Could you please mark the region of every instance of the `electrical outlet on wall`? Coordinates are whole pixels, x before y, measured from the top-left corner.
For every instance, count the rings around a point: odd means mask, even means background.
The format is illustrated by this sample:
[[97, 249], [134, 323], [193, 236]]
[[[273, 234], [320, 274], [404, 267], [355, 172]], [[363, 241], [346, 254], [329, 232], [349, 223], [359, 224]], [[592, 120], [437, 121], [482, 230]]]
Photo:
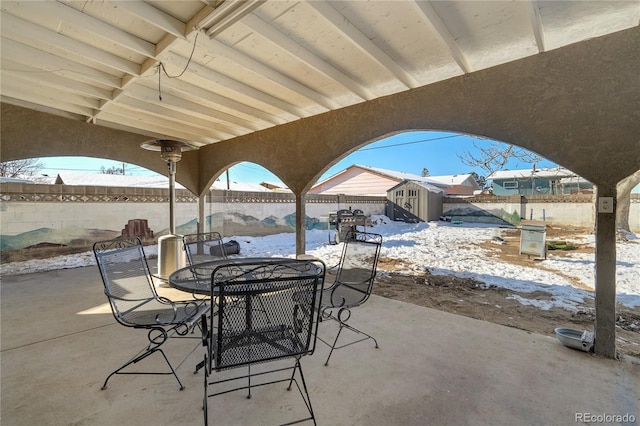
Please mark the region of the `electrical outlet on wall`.
[[613, 197], [599, 197], [598, 200], [598, 212], [601, 213], [613, 213], [614, 210], [613, 205]]

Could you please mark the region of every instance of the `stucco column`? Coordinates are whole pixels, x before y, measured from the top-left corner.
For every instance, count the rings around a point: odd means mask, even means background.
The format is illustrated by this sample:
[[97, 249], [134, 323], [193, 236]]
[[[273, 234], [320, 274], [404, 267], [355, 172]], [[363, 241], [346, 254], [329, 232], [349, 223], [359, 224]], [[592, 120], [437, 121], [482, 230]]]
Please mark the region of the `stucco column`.
[[305, 193], [296, 193], [296, 210], [295, 214], [296, 222], [296, 256], [300, 255], [305, 253], [306, 241], [306, 214]]
[[596, 208], [596, 227], [595, 232], [596, 236], [595, 271], [595, 309], [596, 313], [595, 326], [595, 353], [610, 358], [616, 358], [615, 334], [616, 308], [616, 241], [615, 214], [616, 186], [601, 186], [597, 187]]
[[197, 228], [197, 233], [200, 234], [205, 232], [205, 224], [204, 226], [205, 218], [205, 207], [208, 190], [199, 195], [198, 200]]

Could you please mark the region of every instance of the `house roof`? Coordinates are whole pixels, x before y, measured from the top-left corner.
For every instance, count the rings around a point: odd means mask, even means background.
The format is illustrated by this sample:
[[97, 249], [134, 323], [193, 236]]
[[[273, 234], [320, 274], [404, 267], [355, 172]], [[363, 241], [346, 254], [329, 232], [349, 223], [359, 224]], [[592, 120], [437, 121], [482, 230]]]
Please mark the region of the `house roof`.
[[480, 187], [475, 179], [472, 174], [468, 173], [466, 174], [445, 175], [435, 176], [428, 176], [428, 178], [434, 181], [442, 183], [449, 184], [455, 186], [464, 185], [468, 181], [474, 184], [474, 188], [479, 189]]
[[423, 182], [438, 186], [439, 187], [451, 187], [453, 185], [438, 181], [430, 177], [425, 177], [405, 172], [391, 170], [355, 164], [354, 164], [318, 183], [313, 187], [318, 186], [342, 174], [353, 168], [358, 168], [391, 178], [400, 182], [404, 180], [408, 180], [418, 182]]
[[24, 178], [12, 177], [4, 176], [0, 176], [0, 183], [36, 183], [32, 180]]
[[[69, 185], [84, 185], [101, 186], [124, 187], [161, 188], [169, 188], [169, 178], [161, 175], [155, 176], [144, 176], [101, 174], [76, 172], [66, 171], [58, 173], [55, 183]], [[257, 183], [229, 182], [230, 190], [235, 191], [260, 192], [272, 192], [271, 190]], [[211, 189], [224, 190], [228, 189], [226, 181], [215, 181]], [[186, 189], [176, 181], [175, 185], [176, 189]]]
[[260, 183], [260, 185], [274, 191], [290, 191], [290, 190], [285, 184], [281, 182], [268, 181], [264, 181]]
[[563, 178], [577, 176], [575, 173], [565, 168], [558, 167], [556, 168], [528, 169], [522, 170], [503, 170], [494, 172], [487, 177], [487, 180], [518, 179], [525, 179], [533, 177], [550, 177]]
[[[126, 175], [104, 174], [87, 173], [68, 171], [58, 173], [55, 184], [76, 185], [106, 186], [121, 187], [133, 187], [156, 188], [169, 188], [169, 178], [161, 175], [155, 176], [140, 176]], [[182, 185], [176, 183], [175, 188], [184, 189]]]
[[[231, 181], [229, 184], [229, 190], [234, 191], [259, 192], [274, 192], [268, 188], [257, 183], [247, 183]], [[223, 190], [227, 190], [227, 181], [215, 181], [212, 186], [212, 189]]]

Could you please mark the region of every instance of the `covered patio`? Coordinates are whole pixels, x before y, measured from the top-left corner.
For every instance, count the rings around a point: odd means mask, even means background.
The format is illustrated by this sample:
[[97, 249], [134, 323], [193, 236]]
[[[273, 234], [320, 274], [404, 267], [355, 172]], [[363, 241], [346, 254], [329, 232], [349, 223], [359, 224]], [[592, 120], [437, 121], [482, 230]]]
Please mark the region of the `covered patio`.
[[[335, 352], [328, 367], [323, 365], [329, 349], [319, 341], [315, 355], [303, 358], [303, 367], [319, 425], [457, 425], [570, 424], [590, 422], [586, 416], [639, 416], [640, 366], [635, 359], [611, 360], [564, 347], [556, 339], [384, 298], [373, 296], [353, 317], [375, 335], [381, 346], [377, 349], [367, 341]], [[193, 375], [193, 367], [203, 356], [204, 348], [198, 348], [177, 371], [187, 388], [181, 392], [172, 376], [115, 376], [104, 392], [100, 388], [107, 374], [146, 342], [145, 331], [135, 331], [116, 324], [106, 305], [98, 270], [96, 266], [3, 277], [1, 292], [2, 424], [15, 426], [41, 424], [142, 425], [202, 424], [203, 372]], [[305, 408], [296, 391], [288, 392], [281, 385], [257, 389], [249, 401], [241, 391], [210, 400], [211, 420], [220, 425], [279, 424]], [[166, 347], [171, 360], [180, 360], [192, 347], [192, 343], [173, 338]], [[333, 324], [322, 323], [321, 335], [332, 331]], [[150, 358], [146, 362], [161, 367], [160, 359]], [[176, 291], [160, 287], [160, 291]]]
[[[574, 171], [597, 186], [598, 206], [606, 206], [597, 216], [595, 352], [615, 358], [615, 212], [616, 184], [636, 172], [640, 164], [640, 82], [637, 71], [640, 67], [640, 11], [636, 0], [598, 2], [414, 1], [391, 2], [133, 1], [2, 1], [2, 161], [45, 156], [92, 156], [134, 163], [165, 174], [167, 166], [156, 152], [143, 151], [139, 145], [151, 139], [172, 139], [199, 149], [184, 154], [176, 179], [201, 198], [219, 174], [237, 162], [252, 161], [276, 174], [296, 195], [296, 252], [304, 253], [305, 193], [332, 164], [360, 147], [394, 133], [415, 130], [443, 130], [470, 134], [521, 146]], [[202, 232], [204, 211], [202, 205], [198, 213]]]

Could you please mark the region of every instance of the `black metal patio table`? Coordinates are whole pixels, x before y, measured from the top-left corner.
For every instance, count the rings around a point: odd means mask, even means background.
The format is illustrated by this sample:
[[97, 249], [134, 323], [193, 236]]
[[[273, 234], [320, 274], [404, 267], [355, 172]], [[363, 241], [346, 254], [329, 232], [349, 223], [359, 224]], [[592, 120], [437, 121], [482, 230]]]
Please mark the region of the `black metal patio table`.
[[[263, 294], [270, 289], [263, 286], [269, 285], [268, 281], [262, 284], [255, 274], [261, 274], [262, 270], [259, 265], [269, 265], [293, 263], [300, 261], [294, 258], [274, 257], [245, 257], [232, 259], [218, 259], [195, 264], [178, 270], [171, 274], [169, 278], [169, 285], [179, 290], [196, 294], [208, 296], [214, 299], [218, 297], [231, 297], [245, 300], [245, 325], [247, 330], [251, 329], [253, 310], [252, 306], [254, 295]], [[223, 295], [219, 286], [212, 286], [213, 274], [215, 270], [217, 282], [224, 282], [228, 280], [240, 281], [246, 281], [247, 285], [235, 285], [225, 290]]]
[[[256, 311], [263, 311], [259, 305], [254, 310], [253, 303], [255, 297], [260, 305], [261, 299], [276, 290], [273, 286], [273, 279], [278, 279], [278, 270], [284, 271], [288, 269], [287, 265], [294, 268], [307, 267], [313, 263], [313, 274], [320, 270], [324, 271], [324, 264], [319, 261], [305, 261], [292, 258], [245, 257], [233, 259], [217, 259], [196, 264], [177, 270], [169, 276], [169, 285], [178, 290], [211, 297], [213, 305], [217, 298], [219, 303], [229, 303], [229, 298], [236, 301], [230, 303], [244, 302], [242, 308], [244, 319], [242, 327], [244, 331], [238, 336], [238, 342], [247, 341], [257, 338], [264, 340], [264, 336], [261, 336], [253, 330], [253, 317]], [[196, 372], [205, 364], [200, 362], [196, 367]], [[277, 286], [280, 290], [284, 288], [281, 283]], [[234, 282], [232, 286], [227, 286], [227, 282]]]
[[218, 259], [195, 264], [175, 271], [169, 276], [169, 285], [179, 290], [191, 293], [213, 297], [218, 296], [218, 292], [216, 288], [213, 289], [213, 295], [211, 285], [213, 272], [223, 266], [230, 266], [235, 270], [244, 268], [248, 272], [258, 264], [285, 264], [288, 262], [295, 262], [297, 259], [278, 257], [242, 257], [244, 258], [226, 259]]

